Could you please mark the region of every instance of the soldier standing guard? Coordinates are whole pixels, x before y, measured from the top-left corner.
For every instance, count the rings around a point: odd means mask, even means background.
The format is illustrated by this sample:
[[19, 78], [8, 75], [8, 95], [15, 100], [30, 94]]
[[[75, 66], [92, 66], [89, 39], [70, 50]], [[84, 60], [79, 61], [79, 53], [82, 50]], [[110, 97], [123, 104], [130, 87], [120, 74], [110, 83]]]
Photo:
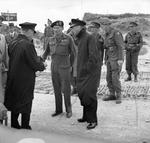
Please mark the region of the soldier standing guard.
[[49, 42], [43, 56], [44, 61], [46, 59], [48, 55], [51, 55], [51, 69], [52, 81], [54, 89], [55, 99], [55, 107], [56, 107], [55, 111], [52, 115], [52, 117], [54, 117], [62, 113], [63, 112], [62, 103], [62, 92], [64, 95], [64, 100], [66, 111], [66, 117], [69, 118], [72, 116], [71, 100], [70, 98], [71, 94], [71, 90], [70, 77], [71, 67], [73, 66], [75, 53], [75, 49], [73, 40], [70, 36], [63, 33], [63, 29], [64, 25], [63, 21], [56, 21], [52, 23], [51, 26], [52, 27], [54, 32], [54, 36], [49, 38]]
[[130, 81], [132, 80], [131, 77], [132, 72], [134, 76], [134, 81], [137, 82], [138, 80], [137, 81], [138, 70], [137, 63], [138, 65], [138, 60], [139, 52], [143, 44], [143, 41], [142, 36], [140, 32], [138, 32], [136, 28], [137, 28], [138, 24], [134, 22], [130, 22], [130, 23], [129, 27], [131, 31], [128, 33], [127, 34], [125, 38], [125, 42], [126, 46], [125, 44], [126, 54], [126, 69], [128, 76], [126, 80], [124, 81]]
[[118, 104], [121, 103], [121, 91], [120, 74], [124, 58], [123, 53], [124, 47], [124, 43], [122, 34], [118, 31], [112, 28], [109, 22], [109, 24], [105, 26], [105, 33], [106, 35], [104, 43], [105, 49], [106, 49], [105, 54], [105, 61], [107, 68], [107, 76], [106, 74], [107, 85], [109, 89], [110, 94], [103, 98], [104, 101], [112, 100], [116, 100], [117, 105]]

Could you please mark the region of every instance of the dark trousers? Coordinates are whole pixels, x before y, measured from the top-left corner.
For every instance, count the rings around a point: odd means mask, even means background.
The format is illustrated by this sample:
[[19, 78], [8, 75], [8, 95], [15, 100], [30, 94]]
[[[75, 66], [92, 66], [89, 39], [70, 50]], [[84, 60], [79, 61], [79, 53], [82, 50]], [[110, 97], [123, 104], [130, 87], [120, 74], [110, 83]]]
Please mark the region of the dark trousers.
[[139, 52], [126, 51], [126, 68], [127, 74], [131, 75], [129, 74], [134, 73], [132, 74], [137, 75], [138, 74], [138, 70], [137, 66], [138, 62], [138, 58]]
[[120, 76], [121, 69], [118, 64], [116, 60], [114, 61], [108, 61], [107, 64], [107, 73], [106, 77], [108, 89], [109, 89], [110, 93], [116, 93], [114, 92], [121, 93], [121, 89]]
[[56, 112], [61, 112], [63, 111], [62, 100], [62, 92], [64, 95], [64, 100], [66, 111], [67, 112], [71, 112], [71, 101], [70, 97], [71, 95], [71, 91], [70, 74], [70, 68], [60, 68], [60, 67], [56, 65], [52, 65], [51, 67], [52, 75], [52, 81], [54, 89], [55, 99]]
[[[17, 113], [11, 112], [11, 127], [15, 128], [20, 129], [20, 128], [27, 129], [29, 128], [30, 116], [30, 114], [24, 113]], [[18, 121], [19, 114], [21, 114], [21, 127]]]
[[98, 105], [97, 100], [93, 100], [91, 104], [87, 106], [83, 106], [83, 117], [82, 118], [86, 120], [88, 123], [92, 123], [97, 122], [97, 103]]

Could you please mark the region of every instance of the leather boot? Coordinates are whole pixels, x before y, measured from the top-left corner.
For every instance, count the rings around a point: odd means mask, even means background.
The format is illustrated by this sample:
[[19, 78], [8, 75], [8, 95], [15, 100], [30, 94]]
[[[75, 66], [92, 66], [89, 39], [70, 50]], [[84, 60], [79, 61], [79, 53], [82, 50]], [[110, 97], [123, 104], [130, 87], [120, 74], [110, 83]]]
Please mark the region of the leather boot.
[[132, 80], [131, 75], [132, 74], [128, 74], [127, 80], [126, 78], [125, 81], [131, 81]]
[[87, 127], [88, 130], [93, 129], [97, 126], [97, 122], [93, 122], [95, 123], [89, 123]]

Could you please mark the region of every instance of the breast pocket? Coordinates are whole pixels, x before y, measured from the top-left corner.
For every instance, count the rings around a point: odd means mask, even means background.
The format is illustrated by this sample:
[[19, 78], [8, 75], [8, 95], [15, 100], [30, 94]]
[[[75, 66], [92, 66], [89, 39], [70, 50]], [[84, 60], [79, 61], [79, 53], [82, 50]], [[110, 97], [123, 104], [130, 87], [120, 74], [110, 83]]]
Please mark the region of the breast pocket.
[[69, 50], [68, 49], [69, 41], [67, 40], [62, 40], [58, 47], [57, 52], [61, 54], [68, 54]]

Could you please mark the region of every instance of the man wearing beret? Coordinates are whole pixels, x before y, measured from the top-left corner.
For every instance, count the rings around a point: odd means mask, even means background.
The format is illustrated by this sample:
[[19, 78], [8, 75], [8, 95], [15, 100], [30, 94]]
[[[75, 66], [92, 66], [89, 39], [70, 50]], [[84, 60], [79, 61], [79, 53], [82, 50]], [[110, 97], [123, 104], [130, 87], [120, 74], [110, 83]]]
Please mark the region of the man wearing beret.
[[61, 114], [63, 111], [62, 98], [62, 94], [64, 94], [64, 100], [66, 111], [66, 117], [69, 118], [72, 116], [72, 111], [70, 95], [71, 97], [71, 90], [70, 77], [71, 67], [73, 66], [75, 53], [75, 49], [73, 40], [70, 36], [63, 33], [64, 25], [63, 21], [59, 21], [59, 20], [52, 23], [51, 26], [52, 27], [54, 32], [54, 36], [49, 38], [49, 42], [45, 51], [43, 55], [43, 59], [45, 60], [49, 54], [51, 57], [51, 69], [52, 81], [54, 90], [55, 98], [55, 111], [52, 115], [52, 117], [54, 117]]
[[84, 21], [77, 19], [72, 19], [72, 23], [71, 28], [76, 38], [76, 42], [78, 47], [77, 66], [77, 91], [81, 104], [83, 107], [83, 114], [82, 118], [78, 119], [78, 122], [82, 123], [83, 122], [88, 122], [87, 130], [88, 129], [92, 129], [96, 127], [98, 123], [97, 122], [97, 97], [96, 95], [97, 91], [97, 87], [99, 75], [99, 63], [98, 50], [96, 45], [96, 41], [94, 36], [86, 31], [86, 26], [85, 28], [86, 23]]
[[112, 100], [116, 100], [116, 104], [120, 104], [121, 102], [121, 89], [120, 74], [122, 67], [122, 65], [124, 60], [124, 56], [123, 52], [124, 48], [124, 43], [122, 34], [118, 31], [113, 28], [110, 24], [111, 23], [107, 23], [104, 28], [105, 28], [105, 37], [104, 46], [106, 50], [105, 51], [105, 61], [107, 68], [107, 72], [106, 76], [107, 84], [110, 94], [104, 97], [103, 100], [106, 101]]
[[103, 64], [104, 50], [104, 40], [102, 36], [101, 34], [100, 36], [100, 27], [101, 25], [97, 22], [93, 22], [95, 21], [91, 22], [89, 26], [88, 27], [88, 31], [92, 33], [94, 36], [96, 40], [97, 47], [99, 52], [99, 63], [100, 61], [99, 66], [99, 77], [98, 88], [99, 86], [101, 74], [101, 68]]
[[125, 38], [125, 42], [126, 46], [125, 45], [126, 53], [126, 69], [128, 76], [126, 80], [124, 81], [130, 81], [132, 80], [131, 76], [132, 72], [134, 76], [134, 81], [137, 82], [138, 80], [137, 81], [138, 69], [137, 65], [138, 63], [138, 58], [139, 52], [143, 44], [143, 39], [141, 33], [137, 31], [137, 26], [139, 25], [135, 22], [130, 22], [129, 26], [129, 30], [130, 30], [127, 34]]
[[[10, 112], [11, 110], [11, 127], [19, 129], [31, 129], [31, 126], [29, 125], [30, 121], [30, 116], [32, 105], [32, 101], [34, 97], [33, 92], [34, 92], [35, 78], [35, 72], [38, 71], [43, 71], [45, 68], [43, 61], [42, 63], [42, 58], [38, 57], [33, 43], [33, 39], [32, 39], [35, 32], [35, 28], [36, 24], [34, 23], [33, 23], [26, 22], [18, 25], [21, 26], [21, 34], [19, 34], [17, 38], [10, 43], [8, 47], [9, 63], [8, 79], [7, 81], [5, 99], [5, 105]], [[19, 124], [18, 119], [20, 113], [21, 115], [21, 125]]]

